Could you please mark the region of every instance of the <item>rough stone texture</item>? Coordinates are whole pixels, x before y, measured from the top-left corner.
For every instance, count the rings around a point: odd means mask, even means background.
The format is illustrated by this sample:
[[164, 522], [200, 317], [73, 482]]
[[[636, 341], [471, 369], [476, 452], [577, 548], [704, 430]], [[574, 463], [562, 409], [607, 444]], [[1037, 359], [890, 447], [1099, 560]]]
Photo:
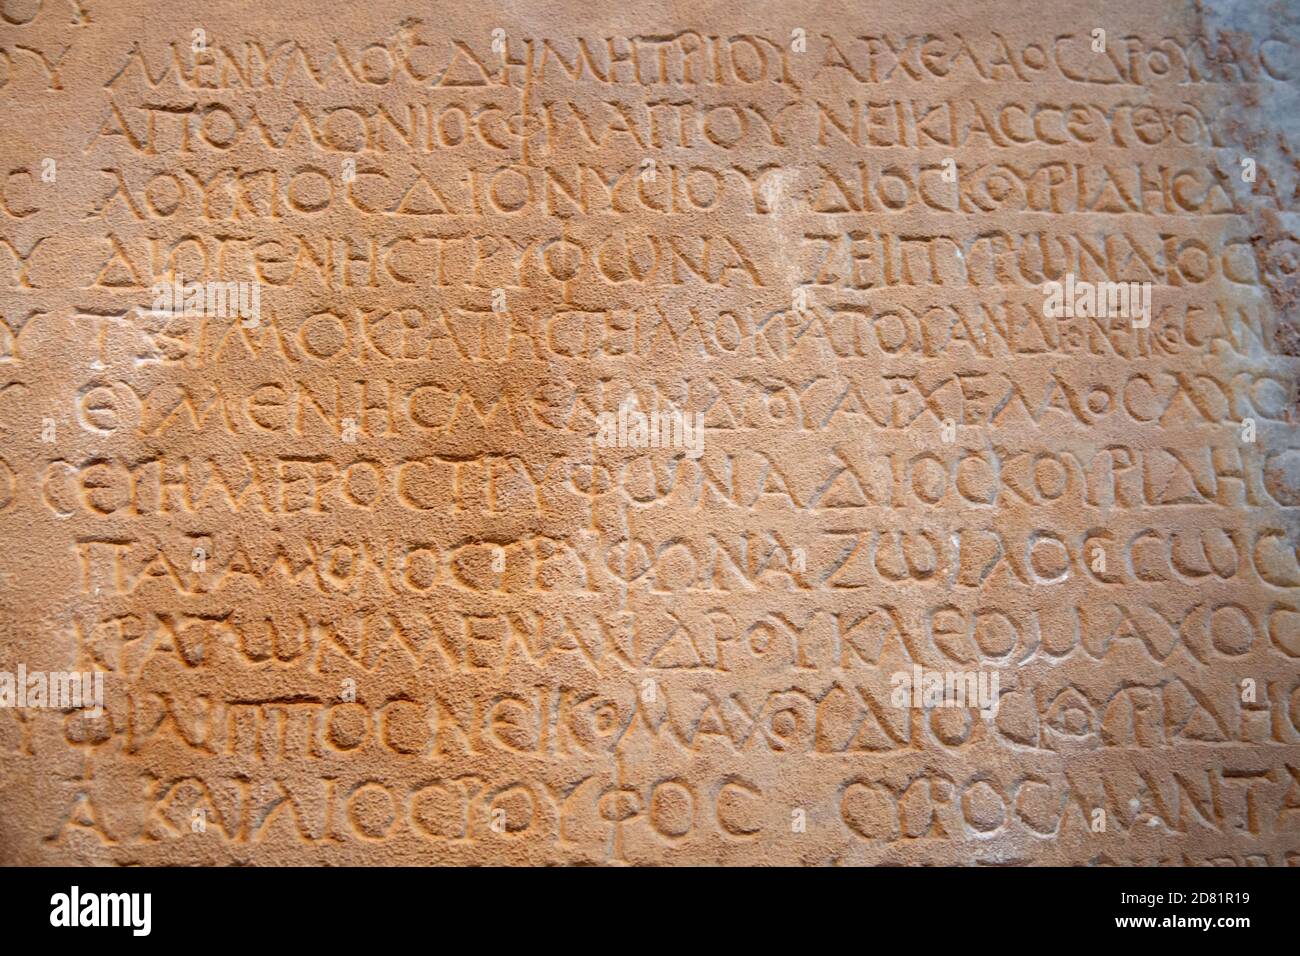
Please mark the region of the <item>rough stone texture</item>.
[[[0, 0], [0, 538], [0, 669], [103, 674], [103, 716], [50, 707], [0, 707], [0, 863], [1287, 864], [1300, 860], [1300, 637], [1295, 400], [1297, 9], [1281, 4], [395, 3]], [[703, 453], [602, 443], [599, 419], [635, 393], [640, 406], [704, 414]], [[1151, 283], [1151, 318], [1044, 317], [1045, 281]], [[155, 282], [255, 282], [258, 324], [228, 314], [154, 315]], [[916, 668], [998, 679], [995, 709], [894, 699], [896, 676]]]

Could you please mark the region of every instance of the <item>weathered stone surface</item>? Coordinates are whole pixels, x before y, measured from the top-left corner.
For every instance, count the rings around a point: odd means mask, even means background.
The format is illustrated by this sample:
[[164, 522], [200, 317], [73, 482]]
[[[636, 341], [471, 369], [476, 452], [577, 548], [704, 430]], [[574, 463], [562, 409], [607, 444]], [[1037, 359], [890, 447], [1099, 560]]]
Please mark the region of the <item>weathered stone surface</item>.
[[[178, 3], [0, 0], [0, 540], [0, 754], [0, 863], [165, 863], [1293, 863], [1300, 858], [1300, 567], [1297, 563], [1295, 124], [1300, 63], [1294, 5], [629, 3]], [[78, 711], [48, 675], [83, 674], [103, 713]]]

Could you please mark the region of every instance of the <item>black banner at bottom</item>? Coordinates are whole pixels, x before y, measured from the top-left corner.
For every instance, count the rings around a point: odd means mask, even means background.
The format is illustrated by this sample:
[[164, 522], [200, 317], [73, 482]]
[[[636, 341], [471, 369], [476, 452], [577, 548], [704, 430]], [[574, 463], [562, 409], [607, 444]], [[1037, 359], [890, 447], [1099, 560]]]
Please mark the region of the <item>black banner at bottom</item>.
[[456, 921], [490, 931], [494, 940], [536, 938], [538, 933], [584, 933], [637, 926], [657, 935], [680, 931], [696, 943], [748, 931], [777, 943], [786, 932], [808, 944], [809, 919], [843, 931], [865, 919], [885, 931], [889, 924], [943, 934], [992, 924], [1083, 939], [1099, 938], [1184, 941], [1191, 933], [1223, 943], [1258, 930], [1277, 933], [1293, 924], [1296, 883], [1291, 871], [1260, 869], [1061, 868], [795, 869], [460, 869], [394, 868], [289, 868], [16, 868], [0, 870], [5, 924], [23, 933], [75, 935], [78, 943], [110, 938], [125, 944], [203, 940], [215, 944], [240, 941], [374, 945], [385, 934], [427, 933], [433, 925], [454, 933]]

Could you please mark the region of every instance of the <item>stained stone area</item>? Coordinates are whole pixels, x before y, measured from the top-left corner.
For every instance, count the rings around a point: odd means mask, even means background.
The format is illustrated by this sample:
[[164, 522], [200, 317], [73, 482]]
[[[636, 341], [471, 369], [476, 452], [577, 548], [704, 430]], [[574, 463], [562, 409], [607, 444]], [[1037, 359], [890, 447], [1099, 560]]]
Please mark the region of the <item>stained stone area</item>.
[[0, 0], [0, 862], [7, 864], [1294, 864], [1300, 861], [1300, 436], [1296, 432], [1298, 11], [1288, 3], [401, 3]]

